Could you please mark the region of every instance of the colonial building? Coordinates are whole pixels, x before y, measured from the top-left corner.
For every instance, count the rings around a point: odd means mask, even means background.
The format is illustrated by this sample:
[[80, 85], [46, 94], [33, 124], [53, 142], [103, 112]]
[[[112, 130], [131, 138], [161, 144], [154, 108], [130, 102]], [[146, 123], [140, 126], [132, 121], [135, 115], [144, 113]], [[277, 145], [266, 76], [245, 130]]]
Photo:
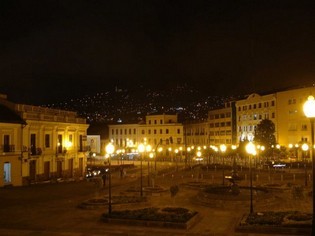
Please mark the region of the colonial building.
[[224, 108], [216, 109], [209, 111], [208, 114], [209, 132], [208, 130], [209, 136], [209, 144], [212, 145], [219, 146], [220, 144], [224, 144], [228, 146], [235, 145], [237, 141], [236, 138], [236, 117], [235, 102], [226, 102]]
[[177, 115], [159, 114], [161, 115], [146, 115], [145, 123], [135, 124], [121, 124], [109, 125], [109, 140], [112, 140], [118, 148], [124, 148], [132, 146], [135, 147], [141, 143], [145, 143], [151, 146], [153, 150], [157, 150], [158, 147], [164, 147], [163, 152], [167, 154], [172, 150], [183, 148], [184, 142], [183, 124], [178, 123], [178, 119]]
[[255, 132], [256, 126], [264, 119], [269, 119], [275, 124], [276, 128], [276, 133], [275, 135], [277, 140], [279, 139], [278, 134], [277, 118], [276, 113], [276, 108], [277, 98], [276, 93], [269, 94], [265, 95], [261, 95], [254, 93], [250, 95], [245, 99], [236, 101], [237, 131], [237, 138], [238, 142], [245, 140], [253, 140]]
[[288, 147], [293, 145], [294, 146], [302, 143], [306, 143], [310, 144], [311, 138], [311, 128], [310, 121], [305, 115], [303, 111], [303, 106], [307, 99], [309, 95], [315, 95], [315, 87], [304, 87], [306, 88], [301, 88], [278, 92], [276, 94], [277, 101], [276, 112], [276, 116], [277, 138], [277, 142], [281, 145]]
[[184, 143], [188, 146], [204, 146], [209, 144], [209, 139], [208, 135], [209, 131], [209, 122], [205, 121], [207, 122], [188, 122], [184, 124], [184, 138], [185, 142]]
[[5, 95], [1, 95], [0, 102], [2, 111], [7, 111], [0, 113], [0, 141], [2, 150], [2, 154], [0, 158], [0, 174], [5, 177], [0, 180], [0, 186], [9, 185], [19, 186], [33, 182], [49, 180], [59, 178], [78, 178], [84, 176], [86, 163], [86, 133], [88, 126], [85, 119], [79, 118], [76, 112], [72, 112], [35, 106], [20, 104], [15, 104], [8, 101]]

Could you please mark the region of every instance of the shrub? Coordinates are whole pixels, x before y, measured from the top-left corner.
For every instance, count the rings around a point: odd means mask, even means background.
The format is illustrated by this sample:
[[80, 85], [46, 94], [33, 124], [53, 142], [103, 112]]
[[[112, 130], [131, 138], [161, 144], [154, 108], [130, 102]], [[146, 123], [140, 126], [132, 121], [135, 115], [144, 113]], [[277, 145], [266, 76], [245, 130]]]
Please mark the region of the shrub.
[[134, 210], [114, 211], [113, 211], [109, 217], [108, 213], [104, 213], [102, 216], [106, 218], [111, 217], [109, 218], [124, 219], [145, 220], [154, 221], [175, 222], [180, 223], [184, 223], [186, 222], [194, 216], [197, 212], [188, 210], [183, 208], [165, 208], [159, 211], [159, 208], [155, 208], [151, 207], [151, 208], [138, 209]]
[[285, 216], [288, 213], [282, 212], [264, 212], [260, 213], [254, 213], [249, 215], [246, 221], [246, 223], [253, 225], [257, 224], [260, 225], [281, 225]]

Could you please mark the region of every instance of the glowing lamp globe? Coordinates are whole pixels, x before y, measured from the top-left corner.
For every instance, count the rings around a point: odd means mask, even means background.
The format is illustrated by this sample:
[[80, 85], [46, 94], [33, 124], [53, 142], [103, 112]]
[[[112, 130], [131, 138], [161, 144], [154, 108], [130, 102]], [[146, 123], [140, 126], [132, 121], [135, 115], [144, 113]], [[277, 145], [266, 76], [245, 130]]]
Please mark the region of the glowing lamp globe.
[[307, 101], [304, 103], [303, 108], [304, 113], [306, 117], [311, 118], [315, 118], [315, 101], [313, 96], [309, 96]]

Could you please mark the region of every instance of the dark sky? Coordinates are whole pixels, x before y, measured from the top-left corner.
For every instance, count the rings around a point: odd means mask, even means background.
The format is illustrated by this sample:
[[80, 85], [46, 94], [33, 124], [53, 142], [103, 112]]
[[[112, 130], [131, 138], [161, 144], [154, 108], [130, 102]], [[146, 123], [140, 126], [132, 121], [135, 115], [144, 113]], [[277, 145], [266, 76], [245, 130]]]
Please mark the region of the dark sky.
[[207, 0], [203, 1], [193, 0], [140, 0], [74, 0], [70, 1], [64, 0], [24, 0], [20, 1], [8, 0], [0, 0], [1, 39], [0, 50], [0, 93], [7, 93], [10, 100], [26, 103], [39, 104], [61, 100], [65, 97], [75, 97], [95, 91], [105, 91], [116, 85], [124, 87], [142, 85], [161, 88], [179, 83], [186, 83], [214, 95], [221, 94], [227, 95], [269, 90], [299, 85], [312, 84], [315, 80], [315, 6], [313, 0]]

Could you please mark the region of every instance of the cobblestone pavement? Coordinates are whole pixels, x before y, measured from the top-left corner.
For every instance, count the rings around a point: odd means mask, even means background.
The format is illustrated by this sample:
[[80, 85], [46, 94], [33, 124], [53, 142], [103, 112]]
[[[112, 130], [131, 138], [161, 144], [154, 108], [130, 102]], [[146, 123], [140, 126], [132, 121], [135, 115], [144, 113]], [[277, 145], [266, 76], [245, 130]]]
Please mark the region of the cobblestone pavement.
[[[198, 192], [196, 189], [187, 187], [184, 183], [197, 181], [189, 175], [177, 173], [161, 176], [156, 180], [156, 184], [168, 190], [171, 185], [177, 184], [181, 187], [175, 198], [171, 198], [169, 191], [164, 192], [159, 196], [148, 196], [148, 202], [130, 206], [134, 208], [140, 208], [148, 206], [173, 206], [184, 207], [198, 211], [201, 215], [200, 221], [188, 230], [118, 225], [105, 223], [100, 220], [101, 213], [107, 212], [107, 208], [88, 210], [78, 208], [79, 204], [88, 199], [108, 195], [108, 187], [103, 188], [92, 182], [83, 181], [79, 182], [65, 182], [54, 184], [40, 184], [24, 187], [4, 188], [0, 189], [0, 235], [14, 236], [19, 235], [32, 236], [36, 235], [49, 236], [53, 235], [68, 236], [130, 235], [203, 235], [219, 236], [226, 235], [244, 236], [256, 234], [235, 233], [234, 229], [242, 215], [249, 212], [249, 201], [239, 202], [235, 204], [231, 202], [220, 206], [208, 205], [197, 200], [196, 196]], [[254, 211], [274, 210], [278, 211], [285, 210], [311, 211], [311, 198], [306, 196], [302, 199], [292, 199], [292, 195], [289, 190], [282, 192], [275, 192], [268, 198], [254, 197]], [[112, 195], [125, 194], [127, 188], [139, 186], [139, 180], [136, 174], [131, 175], [127, 178], [121, 179], [114, 173], [112, 184]], [[213, 182], [213, 178], [198, 180], [198, 181]], [[118, 205], [113, 205], [113, 210], [118, 209]], [[247, 185], [246, 181], [239, 184]], [[146, 176], [142, 181], [146, 183]]]

